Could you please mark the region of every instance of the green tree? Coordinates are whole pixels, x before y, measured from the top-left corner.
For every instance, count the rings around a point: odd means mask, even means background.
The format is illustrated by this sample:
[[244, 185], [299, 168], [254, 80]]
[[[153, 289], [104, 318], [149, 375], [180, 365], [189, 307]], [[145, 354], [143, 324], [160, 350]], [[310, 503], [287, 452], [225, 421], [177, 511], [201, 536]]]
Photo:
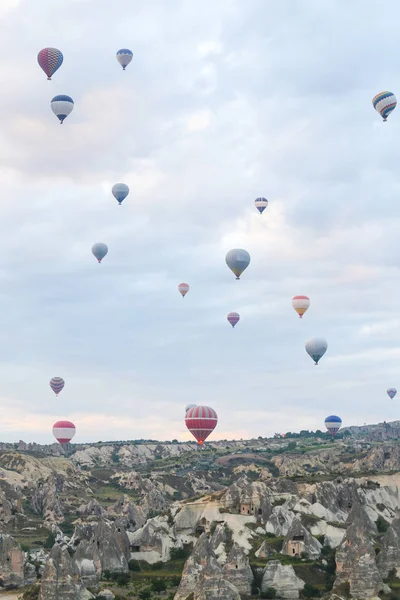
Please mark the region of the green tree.
[[269, 599], [271, 600], [276, 598], [276, 589], [272, 587], [268, 587], [266, 591], [262, 592], [261, 591], [260, 597], [265, 599]]
[[152, 581], [152, 590], [155, 592], [162, 592], [166, 590], [167, 588], [165, 581], [162, 579], [154, 579], [156, 580]]
[[375, 523], [376, 523], [378, 530], [379, 533], [385, 533], [387, 530], [389, 526], [389, 524], [380, 514], [379, 516]]
[[55, 543], [55, 535], [52, 533], [50, 533], [44, 543], [44, 548], [50, 549], [51, 548], [52, 548]]

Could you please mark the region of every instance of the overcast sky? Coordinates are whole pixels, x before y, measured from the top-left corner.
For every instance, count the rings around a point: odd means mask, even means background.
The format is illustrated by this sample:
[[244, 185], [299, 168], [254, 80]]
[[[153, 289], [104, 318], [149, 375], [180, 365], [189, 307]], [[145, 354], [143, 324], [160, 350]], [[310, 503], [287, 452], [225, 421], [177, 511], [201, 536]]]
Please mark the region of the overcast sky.
[[[185, 403], [208, 404], [218, 412], [219, 424], [211, 439], [240, 438], [320, 427], [328, 414], [339, 414], [346, 426], [399, 418], [399, 400], [386, 397], [387, 387], [400, 387], [400, 323], [398, 289], [400, 254], [400, 108], [384, 123], [372, 107], [372, 96], [385, 89], [399, 94], [398, 1], [389, 0], [382, 11], [373, 0], [145, 0], [0, 0], [0, 40], [0, 251], [0, 440], [51, 442], [53, 421], [67, 418], [77, 426], [76, 442], [144, 438], [190, 440], [183, 421]], [[50, 82], [37, 64], [37, 52], [48, 45], [62, 50], [65, 62]], [[225, 265], [225, 252], [235, 247], [248, 249], [253, 260], [239, 282]], [[56, 94], [72, 95], [76, 106], [61, 128], [49, 105]], [[315, 336], [326, 338], [330, 347], [317, 368], [304, 350], [305, 340]], [[312, 305], [302, 321], [291, 308], [291, 297], [307, 293]], [[124, 181], [132, 190], [120, 208], [113, 197], [111, 186]], [[131, 48], [135, 57], [124, 73], [115, 58], [117, 49]], [[100, 266], [91, 254], [94, 242], [106, 242], [110, 251]], [[52, 376], [62, 376], [67, 384], [57, 400], [47, 384]], [[261, 217], [253, 205], [256, 196], [266, 196], [270, 204]], [[229, 311], [239, 311], [242, 319], [233, 331], [225, 318]], [[176, 288], [182, 280], [192, 287], [183, 301]]]

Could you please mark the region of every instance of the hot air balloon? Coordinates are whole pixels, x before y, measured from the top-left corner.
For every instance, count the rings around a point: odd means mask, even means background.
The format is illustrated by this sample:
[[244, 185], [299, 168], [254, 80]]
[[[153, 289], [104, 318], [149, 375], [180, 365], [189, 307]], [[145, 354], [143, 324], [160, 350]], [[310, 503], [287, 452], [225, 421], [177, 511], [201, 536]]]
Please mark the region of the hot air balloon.
[[51, 76], [59, 69], [63, 62], [63, 55], [61, 51], [55, 48], [49, 48], [45, 48], [40, 51], [37, 56], [37, 60], [40, 66], [47, 76], [47, 80], [51, 80]]
[[190, 288], [190, 286], [186, 283], [182, 283], [178, 285], [178, 290], [184, 299], [185, 296], [188, 292]]
[[54, 436], [60, 444], [64, 444], [69, 443], [74, 436], [76, 432], [75, 426], [72, 422], [68, 421], [57, 421], [53, 426], [53, 434]]
[[58, 118], [62, 124], [65, 119], [72, 111], [74, 107], [74, 102], [72, 98], [66, 95], [59, 95], [54, 97], [51, 101], [51, 108], [53, 112]]
[[207, 406], [196, 406], [191, 408], [186, 412], [185, 419], [186, 426], [196, 439], [201, 446], [207, 438], [212, 432], [217, 425], [218, 419], [216, 412], [211, 408]]
[[132, 51], [128, 49], [121, 49], [117, 52], [116, 57], [122, 67], [124, 71], [131, 61], [132, 61], [133, 55]]
[[53, 377], [50, 381], [50, 386], [56, 395], [57, 397], [64, 387], [65, 383], [65, 382], [61, 377]]
[[322, 338], [312, 338], [306, 342], [305, 347], [306, 351], [315, 362], [317, 366], [319, 361], [326, 352], [328, 347], [326, 340]]
[[227, 254], [225, 259], [228, 266], [235, 275], [237, 280], [239, 280], [240, 276], [243, 272], [248, 266], [250, 262], [250, 257], [249, 253], [245, 250], [241, 249], [231, 249]]
[[303, 315], [306, 311], [307, 311], [310, 305], [310, 301], [308, 297], [306, 296], [298, 295], [300, 296], [294, 296], [292, 299], [292, 305], [294, 309], [298, 314], [301, 319]]
[[342, 421], [340, 417], [333, 415], [329, 415], [325, 420], [325, 425], [330, 434], [333, 436], [338, 432], [342, 424]]
[[129, 188], [126, 184], [122, 183], [116, 183], [112, 188], [112, 193], [120, 205], [121, 205], [123, 200], [126, 198], [129, 193]]
[[397, 389], [395, 388], [388, 388], [387, 391], [387, 395], [392, 399], [396, 396], [397, 392]]
[[108, 253], [108, 248], [106, 244], [102, 243], [95, 243], [92, 247], [92, 251], [93, 255], [97, 258], [99, 264], [102, 260]]
[[230, 312], [227, 316], [227, 318], [228, 322], [232, 325], [233, 329], [237, 323], [238, 323], [240, 319], [240, 315], [236, 312]]
[[255, 206], [259, 212], [261, 215], [268, 205], [268, 201], [266, 198], [260, 197], [255, 199]]
[[388, 91], [385, 91], [378, 94], [373, 98], [372, 102], [373, 106], [378, 113], [382, 116], [384, 122], [386, 122], [389, 115], [396, 107], [397, 103], [397, 99], [393, 93]]
[[194, 404], [190, 404], [186, 405], [185, 409], [185, 413], [190, 409], [196, 407], [196, 405]]

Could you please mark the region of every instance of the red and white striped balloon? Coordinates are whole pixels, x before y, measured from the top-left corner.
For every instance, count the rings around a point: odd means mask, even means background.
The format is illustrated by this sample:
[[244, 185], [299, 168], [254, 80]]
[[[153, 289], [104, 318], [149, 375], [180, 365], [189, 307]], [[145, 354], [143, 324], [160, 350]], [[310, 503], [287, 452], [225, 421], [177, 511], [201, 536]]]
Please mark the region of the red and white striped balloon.
[[60, 444], [65, 444], [70, 442], [75, 435], [76, 431], [75, 425], [71, 422], [67, 421], [57, 421], [53, 426], [53, 434], [54, 436]]
[[196, 439], [201, 446], [217, 425], [218, 419], [217, 414], [214, 409], [207, 406], [196, 406], [187, 410], [185, 417], [185, 424], [189, 430]]
[[188, 284], [186, 283], [182, 283], [178, 285], [178, 289], [184, 299], [185, 296], [188, 292], [190, 288]]
[[292, 305], [295, 311], [298, 313], [300, 318], [302, 318], [303, 314], [307, 311], [310, 305], [310, 300], [307, 296], [301, 295], [297, 295], [299, 296], [294, 296], [292, 300]]

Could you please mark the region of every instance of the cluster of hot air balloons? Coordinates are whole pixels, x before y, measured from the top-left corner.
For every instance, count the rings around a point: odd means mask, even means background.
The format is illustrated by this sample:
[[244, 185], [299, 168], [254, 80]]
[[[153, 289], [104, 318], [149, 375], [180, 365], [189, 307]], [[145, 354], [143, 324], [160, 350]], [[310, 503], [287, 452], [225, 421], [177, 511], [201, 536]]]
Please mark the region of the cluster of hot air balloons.
[[[63, 53], [58, 49], [49, 47], [41, 50], [37, 56], [37, 60], [40, 66], [50, 80], [63, 63], [64, 59]], [[66, 118], [72, 111], [74, 107], [74, 101], [69, 95], [56, 95], [51, 101], [51, 108], [54, 113], [62, 124]], [[69, 421], [57, 421], [53, 426], [53, 433], [55, 437], [60, 444], [65, 444], [71, 441], [75, 434], [76, 430], [75, 425]], [[120, 206], [129, 193], [129, 187], [123, 183], [116, 183], [112, 188], [112, 193]], [[133, 58], [133, 54], [131, 50], [127, 49], [121, 49], [116, 53], [116, 57], [124, 71]], [[92, 247], [92, 252], [100, 264], [103, 258], [107, 255], [108, 251], [107, 245], [103, 243], [95, 243]], [[50, 381], [50, 387], [57, 396], [64, 389], [65, 381], [60, 377], [53, 377]]]
[[[218, 418], [214, 409], [207, 406], [199, 406], [190, 403], [185, 410], [185, 424], [201, 446], [217, 425]], [[47, 47], [38, 52], [37, 60], [49, 81], [62, 65], [65, 58], [59, 49]], [[238, 280], [249, 265], [251, 258], [249, 253], [245, 249], [236, 248], [228, 251], [225, 258], [226, 264]], [[391, 92], [386, 91], [378, 94], [373, 98], [372, 105], [385, 121], [397, 105], [396, 96]], [[50, 103], [53, 112], [62, 124], [74, 107], [74, 100], [68, 95], [62, 94], [54, 96]], [[317, 366], [329, 346], [324, 338], [314, 337], [305, 342], [306, 351]], [[76, 430], [74, 424], [69, 421], [57, 421], [53, 427], [53, 433], [60, 444], [69, 443], [74, 436]], [[292, 298], [292, 306], [301, 319], [310, 306], [309, 296], [297, 295]], [[129, 193], [129, 187], [124, 183], [115, 183], [111, 191], [120, 206]], [[121, 49], [116, 54], [116, 58], [124, 71], [133, 59], [133, 52], [128, 49]], [[326, 427], [333, 437], [340, 428], [342, 423], [340, 417], [331, 414], [325, 420]], [[99, 264], [108, 252], [108, 248], [105, 243], [99, 242], [92, 245], [92, 252]], [[50, 387], [57, 396], [63, 390], [65, 383], [61, 377], [53, 377], [50, 381]], [[255, 207], [261, 215], [268, 206], [268, 200], [264, 197], [259, 197], [254, 200]], [[234, 328], [240, 320], [239, 312], [232, 311], [227, 314], [227, 322]], [[183, 282], [178, 285], [178, 290], [184, 299], [190, 289], [189, 284]], [[388, 396], [393, 399], [398, 391], [394, 388], [389, 388], [387, 392]]]

